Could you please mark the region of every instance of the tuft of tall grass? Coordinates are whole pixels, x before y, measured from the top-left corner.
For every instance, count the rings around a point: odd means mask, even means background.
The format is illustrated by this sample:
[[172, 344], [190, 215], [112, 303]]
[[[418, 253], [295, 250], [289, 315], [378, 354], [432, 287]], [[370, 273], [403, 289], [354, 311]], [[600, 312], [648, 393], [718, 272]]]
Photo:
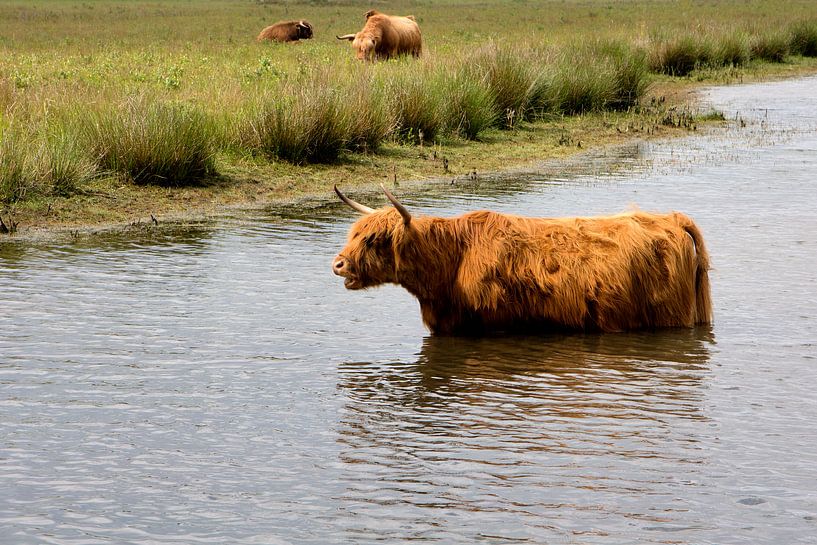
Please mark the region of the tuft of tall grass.
[[718, 37], [714, 41], [714, 45], [713, 56], [710, 62], [715, 66], [733, 66], [738, 67], [746, 65], [750, 61], [751, 54], [749, 37], [744, 32], [731, 32]]
[[50, 195], [68, 197], [82, 191], [82, 186], [88, 182], [97, 175], [97, 167], [80, 146], [75, 134], [63, 130], [55, 134], [49, 135], [40, 145], [34, 158], [34, 164], [31, 169], [40, 186], [45, 188]]
[[209, 119], [201, 110], [187, 104], [156, 102], [143, 97], [129, 99], [121, 108], [108, 108], [92, 114], [83, 126], [84, 136], [99, 169], [126, 175], [135, 183], [168, 186], [180, 186], [198, 183], [215, 172], [214, 160], [216, 149], [216, 132]]
[[750, 44], [751, 58], [772, 62], [783, 62], [786, 57], [790, 54], [790, 37], [785, 33], [777, 31], [754, 35], [751, 40]]
[[571, 115], [600, 110], [604, 109], [606, 105], [613, 102], [616, 97], [616, 81], [611, 65], [585, 53], [574, 52], [563, 54], [550, 76], [550, 81], [547, 91], [543, 97], [546, 102], [545, 110], [562, 115]]
[[[261, 98], [261, 103], [254, 107], [243, 127], [239, 129], [241, 144], [255, 152], [259, 152], [271, 158], [276, 158], [297, 164], [310, 163], [326, 163], [334, 161], [347, 146], [352, 138], [351, 121], [351, 107], [337, 86], [323, 76], [290, 82], [270, 94]], [[356, 136], [365, 140], [368, 136], [362, 129]]]
[[27, 143], [13, 133], [12, 129], [5, 127], [0, 134], [0, 203], [9, 204], [22, 200], [36, 187], [36, 182], [27, 167], [26, 155]]
[[372, 152], [377, 150], [381, 144], [395, 128], [396, 122], [393, 114], [389, 108], [384, 87], [371, 76], [365, 75], [354, 81], [344, 92], [346, 105], [349, 109], [349, 135], [348, 150], [359, 152]]
[[64, 132], [51, 135], [29, 134], [18, 128], [8, 127], [0, 135], [0, 202], [6, 204], [40, 197], [59, 196], [67, 197], [81, 191], [83, 185], [96, 176], [96, 169], [93, 163], [81, 149], [75, 135]]
[[459, 68], [453, 70], [453, 74], [449, 81], [448, 99], [448, 124], [452, 133], [470, 140], [476, 140], [482, 132], [496, 125], [500, 115], [492, 93], [483, 78], [476, 77], [472, 71]]
[[432, 142], [447, 126], [446, 105], [448, 98], [446, 92], [447, 88], [445, 78], [427, 67], [423, 67], [420, 71], [402, 70], [391, 73], [385, 83], [388, 99], [396, 124], [394, 134], [399, 140], [415, 143]]
[[653, 44], [650, 55], [649, 64], [650, 68], [656, 72], [674, 76], [686, 76], [697, 67], [706, 64], [712, 56], [711, 45], [699, 36], [689, 35], [683, 35], [672, 39], [658, 42]]
[[494, 43], [479, 49], [467, 63], [476, 78], [483, 78], [491, 94], [499, 115], [497, 121], [502, 128], [511, 128], [518, 122], [531, 118], [533, 114], [531, 103], [536, 91], [540, 73], [536, 64], [525, 51], [509, 47], [499, 47]]
[[612, 72], [611, 77], [612, 89], [605, 103], [601, 105], [601, 109], [626, 110], [635, 106], [646, 93], [651, 83], [651, 79], [646, 50], [618, 42], [611, 42], [601, 46], [595, 54], [594, 62], [599, 65], [601, 74], [605, 72], [605, 67]]
[[792, 54], [810, 57], [817, 57], [817, 20], [811, 21], [802, 21], [794, 24], [789, 28], [790, 36], [790, 50]]

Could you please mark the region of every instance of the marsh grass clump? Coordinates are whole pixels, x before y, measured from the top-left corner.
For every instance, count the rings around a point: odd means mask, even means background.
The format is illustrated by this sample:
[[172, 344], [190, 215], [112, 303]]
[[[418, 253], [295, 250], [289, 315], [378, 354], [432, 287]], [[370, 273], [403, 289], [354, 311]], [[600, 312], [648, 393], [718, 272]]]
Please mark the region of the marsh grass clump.
[[790, 53], [790, 38], [786, 33], [778, 31], [772, 31], [759, 34], [753, 36], [750, 43], [751, 58], [776, 63], [783, 62]]
[[34, 156], [34, 163], [32, 171], [40, 186], [46, 189], [50, 195], [68, 197], [83, 191], [83, 186], [97, 175], [97, 167], [79, 144], [76, 134], [64, 131], [46, 137]]
[[481, 133], [497, 124], [500, 114], [492, 93], [488, 86], [483, 79], [478, 77], [471, 71], [461, 69], [451, 70], [455, 71], [449, 81], [448, 102], [448, 124], [452, 133], [468, 140], [476, 140]]
[[357, 152], [374, 152], [395, 128], [396, 122], [387, 102], [385, 89], [368, 74], [353, 81], [351, 85], [344, 91], [345, 103], [349, 110], [349, 124], [348, 149]]
[[792, 54], [808, 57], [817, 57], [817, 19], [810, 21], [802, 21], [794, 24], [789, 28], [790, 36], [790, 41], [789, 46]]
[[552, 76], [546, 98], [548, 111], [562, 115], [572, 115], [604, 109], [606, 105], [616, 100], [616, 85], [615, 74], [610, 63], [601, 63], [589, 57], [582, 56], [566, 55], [559, 63]]
[[537, 65], [527, 52], [508, 47], [502, 47], [492, 44], [482, 48], [467, 62], [472, 72], [472, 77], [482, 78], [487, 85], [499, 114], [497, 121], [501, 128], [513, 128], [516, 123], [533, 117], [532, 100], [534, 98], [539, 76]]
[[700, 36], [690, 35], [683, 35], [669, 40], [659, 41], [653, 45], [650, 56], [649, 65], [653, 71], [673, 76], [686, 76], [696, 68], [708, 63], [712, 56], [711, 44]]
[[186, 104], [156, 102], [143, 97], [128, 100], [122, 108], [109, 108], [90, 116], [90, 120], [84, 125], [84, 133], [89, 147], [99, 169], [125, 175], [135, 183], [168, 186], [180, 186], [198, 183], [215, 172], [214, 160], [216, 148], [215, 131], [209, 119], [201, 110]]
[[[302, 81], [294, 81], [261, 98], [259, 103], [253, 108], [240, 132], [242, 145], [254, 152], [296, 164], [311, 163], [326, 163], [334, 161], [347, 146], [352, 136], [351, 123], [351, 106], [344, 99], [338, 87], [324, 77]], [[362, 128], [357, 136], [363, 140], [369, 136]]]
[[[651, 80], [647, 57], [647, 52], [643, 49], [618, 42], [613, 42], [600, 46], [594, 55], [596, 58], [595, 62], [602, 66], [606, 65], [612, 74], [612, 91], [599, 92], [600, 96], [608, 95], [605, 103], [601, 105], [601, 109], [626, 110], [635, 106], [644, 96], [649, 88]], [[601, 85], [597, 83], [595, 87], [601, 89]]]
[[713, 49], [712, 58], [709, 63], [714, 66], [733, 66], [738, 67], [745, 66], [751, 58], [751, 54], [749, 37], [744, 32], [731, 32], [723, 35], [713, 40]]
[[43, 197], [61, 196], [68, 197], [82, 191], [83, 186], [96, 175], [95, 165], [80, 147], [75, 134], [63, 133], [52, 135], [28, 134], [19, 128], [7, 127], [0, 136], [0, 202], [6, 204]]
[[27, 167], [26, 155], [27, 143], [11, 130], [8, 126], [0, 132], [0, 204], [11, 204], [24, 199], [36, 188], [35, 180]]
[[387, 98], [392, 110], [396, 125], [393, 133], [397, 140], [412, 143], [434, 142], [440, 132], [444, 131], [447, 125], [447, 87], [445, 77], [426, 66], [416, 72], [401, 70], [390, 73], [386, 82]]

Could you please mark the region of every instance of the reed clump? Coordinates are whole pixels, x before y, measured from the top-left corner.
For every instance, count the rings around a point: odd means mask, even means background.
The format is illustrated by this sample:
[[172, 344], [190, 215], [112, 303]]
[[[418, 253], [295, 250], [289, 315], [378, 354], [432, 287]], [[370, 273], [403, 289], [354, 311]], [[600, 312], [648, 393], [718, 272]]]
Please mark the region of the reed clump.
[[448, 100], [448, 129], [454, 135], [470, 140], [476, 140], [483, 133], [498, 124], [500, 116], [500, 107], [494, 99], [493, 93], [483, 78], [472, 70], [462, 67], [452, 68], [447, 92]]
[[802, 21], [792, 24], [789, 30], [790, 34], [790, 38], [789, 47], [792, 54], [799, 55], [806, 57], [817, 57], [817, 20], [812, 20], [808, 21]]
[[26, 143], [15, 135], [11, 129], [6, 127], [0, 135], [0, 202], [4, 204], [11, 204], [26, 198], [36, 186], [36, 182], [30, 174], [27, 166]]
[[305, 76], [285, 83], [256, 99], [246, 118], [238, 124], [236, 141], [240, 147], [256, 154], [297, 164], [335, 162], [344, 151], [375, 151], [393, 130], [396, 124], [393, 113], [389, 109], [385, 90], [369, 73], [348, 81], [338, 74], [327, 72], [312, 76]]
[[395, 124], [393, 135], [397, 141], [418, 144], [433, 142], [449, 125], [446, 114], [447, 110], [446, 105], [447, 101], [445, 80], [440, 72], [430, 65], [424, 64], [417, 70], [400, 70], [391, 72], [386, 76], [385, 87]]
[[741, 67], [746, 65], [751, 59], [751, 54], [750, 41], [748, 35], [744, 32], [737, 31], [725, 34], [714, 40], [714, 45], [710, 64], [717, 66], [728, 66]]
[[786, 33], [778, 31], [760, 33], [753, 36], [750, 43], [751, 58], [764, 61], [778, 63], [782, 63], [790, 53], [790, 38]]
[[54, 196], [69, 197], [84, 190], [84, 186], [97, 175], [97, 167], [81, 147], [75, 134], [63, 132], [45, 135], [29, 134], [21, 128], [13, 125], [4, 128], [0, 134], [0, 203], [7, 205], [26, 200]]
[[471, 72], [470, 77], [474, 80], [482, 80], [486, 85], [498, 114], [496, 121], [501, 128], [512, 128], [519, 122], [534, 118], [532, 104], [541, 71], [537, 70], [538, 60], [532, 57], [531, 52], [515, 47], [501, 47], [496, 44], [489, 44], [477, 52], [468, 62], [467, 66]]
[[657, 41], [653, 46], [650, 53], [649, 66], [652, 71], [673, 76], [686, 76], [695, 69], [706, 64], [712, 56], [711, 44], [700, 36], [690, 35], [677, 36], [671, 39]]
[[98, 169], [125, 176], [137, 184], [148, 184], [166, 186], [180, 186], [198, 183], [215, 173], [215, 155], [217, 147], [216, 131], [204, 112], [189, 104], [151, 100], [147, 97], [138, 97], [129, 100], [121, 107], [106, 107], [90, 114], [81, 127], [81, 132]]
[[397, 124], [395, 114], [390, 110], [386, 90], [380, 81], [373, 79], [372, 74], [365, 74], [353, 81], [347, 90], [346, 99], [350, 112], [350, 123], [347, 149], [351, 151], [365, 153], [375, 152], [394, 130]]

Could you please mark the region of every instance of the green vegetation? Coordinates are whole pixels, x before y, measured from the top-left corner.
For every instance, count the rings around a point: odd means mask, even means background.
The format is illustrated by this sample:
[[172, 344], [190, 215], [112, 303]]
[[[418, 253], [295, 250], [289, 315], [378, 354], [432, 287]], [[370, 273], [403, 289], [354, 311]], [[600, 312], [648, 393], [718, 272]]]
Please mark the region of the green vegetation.
[[190, 105], [167, 102], [155, 102], [139, 96], [117, 107], [87, 113], [81, 124], [80, 137], [85, 140], [89, 156], [95, 160], [98, 171], [118, 173], [137, 184], [150, 184], [174, 186], [199, 182], [214, 171], [214, 161], [216, 138], [210, 121], [201, 110]]
[[[591, 0], [581, 3], [523, 0], [481, 2], [438, 0], [391, 2], [377, 8], [395, 14], [415, 14], [424, 33], [424, 57], [371, 64], [356, 62], [347, 42], [338, 42], [333, 36], [358, 30], [363, 21], [361, 4], [341, 0], [276, 3], [253, 0], [168, 0], [161, 2], [113, 0], [14, 0], [0, 4], [0, 214], [12, 213], [32, 223], [120, 220], [143, 212], [148, 201], [169, 212], [197, 205], [196, 199], [244, 201], [283, 187], [288, 191], [313, 190], [319, 178], [379, 177], [388, 167], [407, 176], [449, 173], [449, 158], [462, 169], [493, 167], [481, 146], [490, 146], [492, 155], [519, 162], [567, 152], [567, 144], [595, 140], [588, 127], [603, 137], [611, 126], [665, 126], [695, 126], [694, 121], [666, 123], [661, 101], [646, 101], [651, 86], [683, 84], [685, 76], [701, 81], [723, 70], [750, 70], [765, 62], [814, 67], [803, 59], [817, 56], [817, 24], [809, 1], [761, 0], [750, 4], [720, 0], [708, 4]], [[257, 31], [278, 19], [307, 18], [315, 25], [315, 39], [293, 45], [254, 42]], [[519, 146], [520, 130], [528, 140], [548, 139], [527, 151], [534, 156], [516, 156], [508, 147]], [[446, 155], [445, 166], [418, 162]], [[274, 177], [264, 191], [246, 187]], [[434, 147], [433, 157], [413, 151]]]

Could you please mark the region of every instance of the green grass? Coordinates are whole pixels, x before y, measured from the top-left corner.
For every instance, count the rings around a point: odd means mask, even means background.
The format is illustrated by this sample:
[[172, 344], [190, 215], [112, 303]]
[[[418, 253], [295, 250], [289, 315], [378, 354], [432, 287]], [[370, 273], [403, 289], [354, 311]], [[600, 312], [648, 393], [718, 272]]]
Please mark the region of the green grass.
[[528, 49], [512, 47], [491, 43], [481, 48], [468, 61], [467, 65], [472, 72], [471, 77], [485, 82], [498, 113], [497, 122], [503, 128], [512, 128], [518, 123], [534, 117], [532, 102], [541, 74], [542, 60], [534, 57]]
[[[528, 124], [553, 122], [578, 114], [637, 110], [655, 77], [686, 77], [725, 67], [743, 68], [759, 61], [786, 63], [796, 56], [817, 56], [817, 29], [811, 0], [757, 0], [749, 4], [723, 0], [671, 3], [640, 0], [612, 3], [603, 0], [569, 3], [558, 0], [439, 0], [390, 2], [377, 8], [394, 14], [414, 14], [424, 34], [424, 57], [371, 64], [355, 62], [348, 42], [338, 42], [333, 36], [359, 30], [367, 7], [348, 1], [258, 2], [247, 0], [152, 0], [10, 0], [0, 4], [0, 199], [5, 207], [39, 199], [75, 199], [108, 178], [141, 186], [192, 187], [216, 174], [254, 167], [253, 177], [281, 162], [294, 165], [329, 164], [338, 169], [378, 154], [408, 153], [417, 143], [468, 145], [500, 130], [518, 130]], [[315, 25], [315, 39], [293, 45], [254, 42], [257, 31], [278, 19], [307, 18]]]
[[448, 126], [454, 135], [470, 140], [476, 140], [483, 133], [497, 124], [500, 116], [500, 106], [495, 102], [492, 91], [482, 77], [466, 67], [459, 67], [450, 69], [446, 92], [448, 99]]
[[216, 141], [212, 125], [204, 113], [193, 105], [170, 102], [158, 102], [146, 97], [136, 97], [115, 108], [110, 108], [84, 116], [80, 130], [81, 138], [85, 139], [88, 152], [100, 170], [123, 175], [136, 184], [149, 184], [165, 186], [177, 186], [200, 182], [213, 173]]
[[817, 20], [808, 20], [794, 23], [790, 28], [790, 32], [791, 36], [789, 46], [792, 54], [808, 57], [813, 57], [817, 56]]
[[751, 58], [769, 62], [782, 63], [790, 53], [790, 37], [783, 32], [779, 31], [767, 31], [751, 37], [750, 44]]

